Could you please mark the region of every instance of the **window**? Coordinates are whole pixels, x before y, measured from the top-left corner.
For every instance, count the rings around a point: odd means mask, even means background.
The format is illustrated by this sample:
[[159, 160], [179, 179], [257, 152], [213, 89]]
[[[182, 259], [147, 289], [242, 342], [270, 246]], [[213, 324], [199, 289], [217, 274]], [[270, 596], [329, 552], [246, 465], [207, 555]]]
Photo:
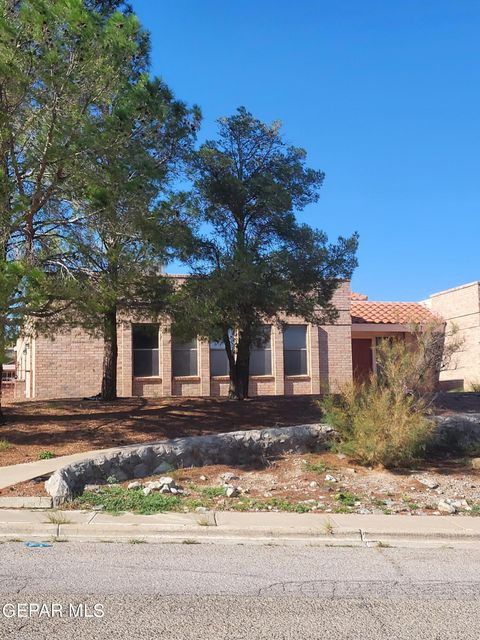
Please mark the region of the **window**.
[[262, 334], [258, 340], [252, 345], [250, 356], [250, 364], [249, 371], [251, 375], [271, 375], [272, 371], [271, 356], [271, 325], [262, 326]]
[[210, 341], [210, 376], [225, 376], [229, 375], [229, 363], [224, 342], [222, 341]]
[[133, 360], [133, 373], [134, 377], [153, 377], [159, 375], [159, 324], [134, 324], [132, 328]]
[[286, 376], [299, 375], [307, 375], [307, 369], [306, 325], [289, 325], [284, 332], [284, 373]]
[[194, 339], [188, 342], [181, 342], [174, 338], [172, 342], [173, 347], [172, 362], [173, 377], [198, 376], [197, 342], [198, 340]]

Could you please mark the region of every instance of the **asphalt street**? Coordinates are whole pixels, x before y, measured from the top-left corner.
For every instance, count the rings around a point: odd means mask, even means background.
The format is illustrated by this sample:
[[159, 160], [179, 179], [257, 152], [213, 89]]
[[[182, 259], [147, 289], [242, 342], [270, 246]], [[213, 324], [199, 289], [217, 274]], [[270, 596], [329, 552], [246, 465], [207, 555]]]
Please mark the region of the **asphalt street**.
[[28, 548], [18, 541], [0, 544], [0, 638], [17, 640], [162, 639], [174, 640], [259, 639], [405, 639], [454, 640], [480, 638], [480, 549], [450, 549], [344, 548], [305, 546], [178, 544], [56, 543], [50, 548]]

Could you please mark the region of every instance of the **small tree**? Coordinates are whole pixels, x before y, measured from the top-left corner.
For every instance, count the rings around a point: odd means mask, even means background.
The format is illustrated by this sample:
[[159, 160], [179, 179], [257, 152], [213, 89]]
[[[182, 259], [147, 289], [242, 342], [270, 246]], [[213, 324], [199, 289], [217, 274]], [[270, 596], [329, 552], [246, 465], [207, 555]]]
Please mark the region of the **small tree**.
[[149, 81], [142, 79], [137, 85], [127, 88], [110, 107], [101, 132], [88, 155], [88, 161], [81, 175], [83, 182], [83, 195], [78, 204], [78, 222], [71, 231], [64, 260], [74, 283], [70, 283], [71, 308], [63, 319], [102, 337], [104, 344], [103, 372], [100, 396], [103, 400], [115, 400], [117, 392], [117, 325], [119, 314], [132, 313], [150, 317], [165, 310], [171, 287], [171, 281], [162, 275], [164, 262], [180, 249], [188, 233], [175, 205], [175, 198], [166, 191], [192, 144], [200, 117], [197, 109], [190, 110], [174, 99], [169, 89], [159, 80]]
[[[50, 0], [0, 0], [0, 331], [17, 329], [27, 315], [54, 313], [59, 297], [55, 291], [53, 274], [56, 270], [58, 244], [72, 222], [72, 201], [78, 173], [97, 134], [98, 123], [103, 120], [104, 110], [126, 75], [131, 76], [132, 67], [140, 71], [146, 60], [145, 36], [136, 18], [128, 9], [117, 11], [124, 3], [116, 1]], [[0, 336], [0, 351], [6, 338]], [[0, 368], [4, 356], [0, 353]]]
[[194, 275], [178, 293], [175, 330], [183, 335], [196, 333], [224, 343], [229, 363], [230, 397], [240, 399], [248, 396], [250, 350], [254, 342], [262, 339], [262, 324], [273, 321], [281, 324], [287, 315], [296, 315], [316, 324], [332, 321], [337, 315], [331, 299], [341, 279], [349, 278], [356, 264], [357, 237], [340, 238], [336, 244], [329, 244], [324, 233], [297, 222], [294, 214], [317, 200], [324, 177], [323, 172], [305, 167], [305, 150], [286, 145], [281, 136], [279, 123], [264, 124], [242, 107], [235, 115], [219, 120], [219, 138], [215, 141], [207, 141], [192, 158], [191, 166], [193, 179], [197, 221], [202, 225], [197, 250], [190, 261]]

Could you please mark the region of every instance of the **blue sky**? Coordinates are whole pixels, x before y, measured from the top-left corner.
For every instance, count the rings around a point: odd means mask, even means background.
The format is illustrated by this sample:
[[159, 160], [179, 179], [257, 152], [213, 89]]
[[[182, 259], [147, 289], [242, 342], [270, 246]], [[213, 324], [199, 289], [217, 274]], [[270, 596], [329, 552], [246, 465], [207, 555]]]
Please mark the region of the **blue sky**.
[[153, 72], [163, 77], [181, 100], [200, 105], [204, 117], [201, 138], [215, 136], [215, 118], [232, 113], [242, 104], [264, 121], [282, 120], [285, 140], [306, 149], [310, 166], [324, 170], [326, 177], [320, 201], [300, 214], [300, 219], [326, 231], [332, 239], [356, 231], [360, 233], [359, 266], [353, 278], [353, 288], [379, 300], [417, 300], [443, 289], [480, 279], [480, 3], [476, 0], [402, 0], [394, 3], [387, 0], [240, 0], [133, 0], [133, 7], [151, 33]]

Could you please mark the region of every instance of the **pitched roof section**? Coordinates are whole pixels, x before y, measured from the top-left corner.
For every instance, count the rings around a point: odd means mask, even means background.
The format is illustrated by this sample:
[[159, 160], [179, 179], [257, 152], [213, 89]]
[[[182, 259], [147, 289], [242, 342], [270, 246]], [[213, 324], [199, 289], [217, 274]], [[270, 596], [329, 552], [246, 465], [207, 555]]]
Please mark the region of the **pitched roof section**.
[[424, 323], [438, 320], [438, 318], [424, 306], [418, 303], [359, 301], [352, 299], [351, 308], [352, 324], [370, 323], [379, 324], [408, 324], [414, 322]]
[[355, 292], [351, 292], [350, 297], [352, 301], [367, 301], [368, 299], [368, 295], [360, 293]]

